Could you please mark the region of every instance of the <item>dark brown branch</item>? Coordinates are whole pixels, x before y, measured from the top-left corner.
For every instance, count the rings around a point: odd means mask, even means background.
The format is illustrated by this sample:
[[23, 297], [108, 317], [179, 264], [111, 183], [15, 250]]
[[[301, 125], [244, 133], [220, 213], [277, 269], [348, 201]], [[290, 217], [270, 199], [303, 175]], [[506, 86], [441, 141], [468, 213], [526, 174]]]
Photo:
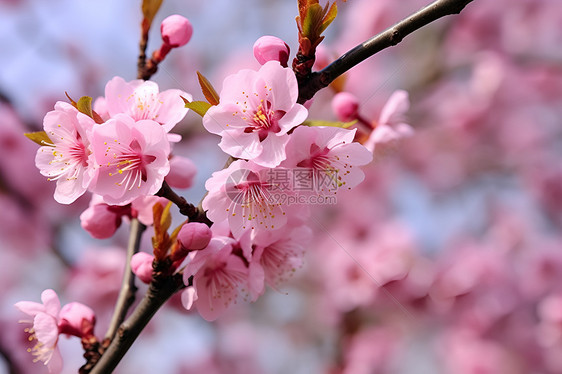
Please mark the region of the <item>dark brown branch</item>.
[[115, 336], [118, 326], [123, 322], [130, 307], [134, 302], [137, 289], [135, 285], [135, 278], [130, 265], [132, 256], [139, 251], [140, 243], [142, 235], [146, 228], [138, 219], [134, 218], [131, 220], [129, 241], [127, 251], [127, 255], [126, 264], [122, 280], [122, 284], [115, 308], [105, 339], [111, 340]]
[[206, 214], [201, 207], [197, 207], [190, 203], [188, 203], [184, 197], [180, 196], [164, 181], [164, 182], [161, 188], [156, 194], [158, 196], [163, 197], [169, 200], [176, 205], [180, 209], [180, 213], [188, 217], [190, 222], [199, 222], [204, 223], [211, 227], [212, 223], [207, 217]]
[[139, 44], [139, 54], [137, 64], [137, 78], [146, 80], [151, 77], [145, 78], [146, 52], [148, 41], [150, 26], [150, 24], [146, 18], [143, 18], [141, 25], [141, 38]]
[[466, 5], [474, 0], [437, 0], [414, 14], [350, 50], [321, 71], [310, 74], [307, 79], [299, 81], [299, 97], [298, 102], [303, 103], [312, 98], [316, 92], [326, 87], [339, 76], [343, 74], [361, 62], [386, 48], [396, 45], [401, 42], [403, 38], [426, 25], [442, 17], [460, 13]]
[[161, 306], [176, 292], [185, 287], [180, 273], [174, 275], [161, 278], [157, 278], [151, 283], [147, 292], [133, 313], [119, 328], [115, 337], [94, 368], [89, 372], [92, 374], [103, 374], [112, 372], [131, 346], [141, 332]]

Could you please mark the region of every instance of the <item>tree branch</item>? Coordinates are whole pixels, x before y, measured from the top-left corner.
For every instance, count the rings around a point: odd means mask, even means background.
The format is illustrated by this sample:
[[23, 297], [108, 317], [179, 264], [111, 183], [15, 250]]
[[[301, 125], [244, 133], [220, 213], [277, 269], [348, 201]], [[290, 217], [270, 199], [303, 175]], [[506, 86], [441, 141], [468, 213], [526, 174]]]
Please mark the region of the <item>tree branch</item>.
[[126, 353], [141, 332], [161, 306], [177, 291], [185, 287], [182, 278], [182, 274], [176, 274], [174, 275], [154, 279], [145, 295], [131, 316], [120, 326], [114, 339], [91, 371], [90, 374], [103, 374], [112, 372]]
[[137, 288], [135, 285], [135, 278], [131, 268], [131, 259], [133, 255], [139, 251], [141, 237], [146, 228], [138, 219], [134, 218], [131, 220], [129, 241], [128, 243], [126, 264], [122, 280], [122, 283], [120, 291], [111, 321], [105, 339], [112, 340], [114, 337], [118, 327], [124, 320], [129, 309], [135, 299], [135, 295]]
[[146, 63], [146, 52], [149, 34], [150, 27], [150, 23], [144, 17], [141, 26], [141, 36], [139, 44], [139, 54], [137, 62], [137, 79], [149, 80], [150, 76], [146, 77], [145, 69]]
[[321, 71], [312, 73], [305, 79], [299, 81], [299, 95], [298, 102], [303, 103], [312, 98], [316, 92], [326, 87], [339, 76], [361, 62], [384, 49], [396, 45], [402, 41], [404, 37], [438, 19], [448, 15], [459, 14], [472, 0], [436, 0], [431, 4], [420, 10], [407, 18], [357, 46], [347, 52]]
[[158, 196], [163, 197], [169, 200], [176, 205], [180, 209], [180, 213], [188, 217], [190, 222], [199, 222], [207, 224], [208, 226], [212, 226], [212, 222], [210, 221], [201, 207], [197, 207], [190, 203], [188, 203], [184, 197], [180, 196], [164, 181], [162, 186], [160, 190], [155, 194]]

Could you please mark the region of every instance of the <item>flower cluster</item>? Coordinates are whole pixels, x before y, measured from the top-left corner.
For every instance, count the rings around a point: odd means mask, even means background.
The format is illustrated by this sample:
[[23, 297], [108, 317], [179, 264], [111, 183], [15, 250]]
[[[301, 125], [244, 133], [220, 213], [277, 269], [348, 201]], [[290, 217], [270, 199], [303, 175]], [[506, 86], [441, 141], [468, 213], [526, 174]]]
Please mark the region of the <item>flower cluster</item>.
[[243, 70], [225, 79], [219, 103], [208, 110], [203, 118], [203, 124], [208, 131], [221, 136], [220, 148], [235, 159], [226, 169], [215, 172], [205, 184], [208, 194], [201, 204], [213, 224], [213, 237], [207, 249], [191, 253], [183, 274], [186, 285], [192, 283], [183, 293], [183, 302], [188, 309], [195, 305], [202, 316], [210, 320], [217, 318], [229, 305], [239, 299], [254, 301], [263, 293], [265, 284], [275, 288], [301, 265], [305, 247], [312, 232], [305, 223], [310, 213], [308, 206], [314, 197], [334, 196], [341, 190], [349, 190], [362, 181], [365, 174], [357, 167], [371, 162], [372, 153], [354, 140], [356, 131], [338, 127], [302, 125], [309, 113], [305, 107], [297, 103], [298, 89], [296, 77], [291, 69], [284, 68], [279, 61], [269, 59], [258, 71]]
[[156, 83], [139, 80], [128, 82], [119, 77], [115, 77], [106, 85], [105, 96], [96, 101], [94, 115], [90, 116], [81, 112], [73, 105], [58, 101], [53, 110], [44, 117], [44, 129], [49, 140], [37, 151], [36, 164], [44, 176], [57, 183], [54, 197], [59, 203], [70, 204], [87, 191], [101, 196], [102, 201], [108, 204], [122, 206], [130, 203], [135, 199], [155, 194], [160, 188], [170, 169], [170, 141], [178, 137], [168, 132], [186, 115], [187, 111], [180, 96], [190, 98], [188, 94], [178, 90], [168, 90], [160, 92]]
[[[283, 54], [276, 53], [258, 59], [263, 66], [258, 70], [243, 70], [226, 78], [219, 98], [204, 114], [202, 122], [206, 130], [221, 137], [219, 147], [233, 158], [227, 167], [212, 174], [205, 184], [208, 193], [201, 204], [213, 226], [211, 231], [204, 224], [192, 222], [183, 225], [177, 235], [168, 236], [166, 227], [155, 227], [155, 254], [139, 253], [132, 261], [133, 271], [145, 284], [152, 281], [152, 263], [168, 259], [172, 265], [170, 273], [182, 272], [186, 287], [182, 300], [188, 310], [194, 305], [204, 318], [212, 321], [238, 299], [254, 301], [263, 293], [266, 285], [275, 288], [301, 266], [304, 250], [312, 233], [305, 223], [310, 217], [309, 204], [334, 203], [339, 191], [352, 189], [365, 178], [360, 166], [368, 164], [373, 158], [372, 150], [357, 142], [357, 129], [348, 129], [340, 124], [329, 126], [307, 121], [308, 110], [298, 102], [298, 85], [294, 72], [279, 61]], [[136, 217], [146, 226], [164, 216], [153, 217], [153, 206], [158, 203], [166, 204], [154, 195], [160, 189], [165, 178], [170, 186], [190, 187], [196, 166], [189, 160], [170, 156], [171, 142], [177, 141], [177, 135], [169, 133], [187, 112], [184, 102], [191, 100], [191, 96], [179, 90], [160, 91], [154, 82], [137, 80], [130, 83], [116, 76], [106, 85], [105, 96], [96, 100], [93, 111], [79, 110], [80, 106], [57, 102], [55, 110], [45, 115], [44, 126], [48, 139], [37, 153], [36, 163], [42, 174], [57, 182], [55, 200], [68, 205], [88, 190], [94, 194], [90, 206], [81, 216], [82, 227], [97, 239], [112, 237], [124, 217]], [[387, 110], [389, 118], [397, 110]], [[403, 94], [399, 102], [408, 102]], [[257, 45], [258, 52], [266, 47]]]

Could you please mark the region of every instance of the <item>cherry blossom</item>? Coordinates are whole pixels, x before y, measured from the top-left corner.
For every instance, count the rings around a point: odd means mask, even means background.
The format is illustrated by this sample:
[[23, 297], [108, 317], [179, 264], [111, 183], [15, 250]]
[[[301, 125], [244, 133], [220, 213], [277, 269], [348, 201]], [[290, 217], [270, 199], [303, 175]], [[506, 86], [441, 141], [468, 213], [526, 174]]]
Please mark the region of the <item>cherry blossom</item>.
[[48, 289], [42, 292], [41, 297], [42, 303], [38, 303], [29, 301], [21, 301], [15, 304], [16, 308], [33, 318], [32, 320], [23, 320], [19, 322], [32, 323], [33, 327], [27, 330], [31, 335], [29, 339], [37, 340], [37, 344], [31, 349], [31, 353], [36, 357], [36, 360], [41, 361], [48, 366], [49, 372], [59, 373], [62, 369], [62, 359], [57, 344], [58, 342], [59, 330], [58, 326], [61, 307], [59, 299], [55, 291]]
[[254, 43], [253, 50], [254, 56], [258, 62], [262, 65], [271, 60], [279, 62], [283, 67], [287, 67], [290, 52], [290, 48], [284, 41], [277, 37], [273, 36], [262, 36]]
[[235, 238], [239, 238], [245, 229], [260, 231], [269, 230], [282, 227], [286, 222], [287, 218], [281, 202], [276, 201], [274, 197], [277, 186], [269, 181], [268, 173], [270, 169], [264, 168], [250, 161], [239, 160], [234, 162], [226, 169], [213, 173], [212, 177], [204, 185], [209, 192], [202, 203], [203, 209], [207, 210], [207, 216], [214, 222], [228, 220], [229, 226]]
[[375, 128], [365, 143], [365, 147], [375, 154], [375, 157], [384, 155], [388, 149], [396, 144], [396, 142], [402, 138], [413, 135], [413, 130], [411, 126], [405, 123], [405, 115], [410, 105], [407, 91], [399, 90], [393, 93], [383, 108]]
[[285, 146], [289, 138], [287, 132], [304, 121], [307, 116], [307, 110], [301, 105], [296, 103], [298, 95], [297, 79], [291, 69], [284, 68], [276, 61], [269, 61], [262, 66], [259, 71], [243, 70], [226, 78], [220, 96], [220, 103], [210, 108], [203, 118], [203, 124], [209, 132], [220, 135], [222, 139], [219, 144], [222, 150], [234, 157], [251, 160], [260, 165], [270, 167], [276, 166], [286, 158]]
[[89, 307], [83, 304], [76, 302], [71, 302], [62, 307], [59, 314], [59, 328], [60, 334], [65, 334], [80, 337], [87, 337], [93, 335], [96, 318], [94, 311]]
[[202, 317], [209, 321], [215, 320], [238, 298], [248, 281], [248, 269], [241, 258], [232, 253], [233, 239], [226, 237], [214, 237], [205, 250], [195, 252], [191, 260], [185, 268], [183, 275], [185, 284], [189, 284], [189, 277], [193, 276], [193, 288], [188, 287], [182, 296], [183, 305], [190, 308], [193, 303]]
[[364, 179], [364, 172], [356, 166], [365, 165], [371, 161], [372, 156], [368, 150], [360, 144], [353, 142], [356, 130], [349, 130], [336, 127], [312, 127], [302, 126], [295, 129], [287, 146], [287, 160], [283, 162], [281, 166], [291, 169], [295, 172], [298, 171], [300, 175], [307, 174], [312, 181], [311, 188], [299, 188], [298, 184], [292, 187], [302, 192], [311, 191], [322, 194], [335, 194], [340, 187], [347, 190], [354, 187]]
[[133, 273], [143, 282], [147, 284], [151, 282], [152, 279], [153, 269], [152, 265], [154, 260], [154, 256], [148, 253], [144, 252], [138, 252], [132, 256], [131, 261], [131, 268]]
[[170, 146], [163, 128], [157, 122], [150, 120], [143, 120], [136, 122], [127, 115], [118, 114], [101, 126], [96, 127], [93, 136], [92, 144], [96, 165], [96, 176], [95, 184], [92, 188], [93, 192], [101, 195], [106, 203], [112, 205], [125, 205], [142, 196], [155, 194], [161, 187], [163, 181], [169, 170], [168, 156], [170, 151]]
[[188, 111], [181, 97], [191, 100], [191, 95], [180, 90], [172, 89], [160, 92], [157, 83], [150, 81], [136, 80], [129, 82], [120, 77], [115, 77], [108, 82], [105, 88], [105, 108], [109, 116], [113, 117], [120, 113], [128, 114], [132, 118], [137, 121], [144, 120], [152, 120], [160, 123], [168, 133], [176, 124], [182, 120]]
[[57, 182], [54, 199], [61, 204], [70, 204], [83, 194], [88, 188], [93, 176], [93, 169], [91, 163], [89, 133], [95, 124], [93, 119], [81, 113], [71, 105], [63, 102], [57, 102], [54, 111], [48, 112], [44, 119], [43, 126], [51, 143], [47, 143], [37, 151], [35, 162], [42, 175], [46, 176], [49, 180]]
[[205, 224], [197, 222], [189, 222], [182, 226], [178, 234], [177, 238], [180, 245], [186, 249], [191, 250], [200, 250], [205, 248], [209, 243], [212, 237], [212, 233], [210, 228]]
[[331, 103], [332, 109], [340, 121], [346, 122], [355, 120], [358, 116], [359, 102], [356, 96], [348, 92], [340, 92], [334, 96]]
[[262, 242], [265, 244], [257, 245], [253, 253], [250, 268], [255, 264], [259, 264], [263, 269], [265, 282], [270, 286], [276, 289], [289, 278], [292, 276], [296, 269], [300, 268], [303, 263], [304, 251], [312, 237], [312, 232], [310, 228], [306, 226], [300, 226], [289, 230], [277, 230], [269, 235], [269, 240]]
[[170, 171], [165, 179], [168, 184], [172, 187], [183, 189], [191, 187], [194, 179], [197, 172], [197, 168], [195, 164], [188, 158], [180, 156], [174, 155], [170, 160]]
[[193, 27], [188, 19], [180, 15], [175, 14], [165, 18], [162, 22], [160, 28], [163, 41], [171, 47], [176, 48], [184, 45], [188, 43], [191, 38], [193, 31]]

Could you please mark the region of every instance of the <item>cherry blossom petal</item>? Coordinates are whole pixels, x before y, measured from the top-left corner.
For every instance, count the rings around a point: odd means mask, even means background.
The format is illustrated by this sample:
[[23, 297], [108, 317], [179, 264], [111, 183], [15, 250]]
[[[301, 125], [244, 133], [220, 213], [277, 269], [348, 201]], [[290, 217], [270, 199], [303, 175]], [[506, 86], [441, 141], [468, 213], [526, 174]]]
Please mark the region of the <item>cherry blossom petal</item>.
[[55, 291], [51, 289], [47, 289], [42, 292], [41, 297], [42, 302], [45, 307], [45, 312], [54, 316], [60, 312], [61, 306], [58, 296]]
[[269, 134], [261, 143], [262, 151], [257, 157], [253, 158], [254, 162], [262, 166], [269, 167], [274, 167], [280, 164], [286, 157], [285, 147], [289, 139], [289, 135], [284, 135], [280, 136], [275, 134]]
[[401, 90], [396, 90], [391, 96], [381, 111], [379, 119], [379, 123], [389, 125], [391, 126], [399, 123], [404, 121], [405, 114], [408, 110], [410, 105], [408, 92]]

